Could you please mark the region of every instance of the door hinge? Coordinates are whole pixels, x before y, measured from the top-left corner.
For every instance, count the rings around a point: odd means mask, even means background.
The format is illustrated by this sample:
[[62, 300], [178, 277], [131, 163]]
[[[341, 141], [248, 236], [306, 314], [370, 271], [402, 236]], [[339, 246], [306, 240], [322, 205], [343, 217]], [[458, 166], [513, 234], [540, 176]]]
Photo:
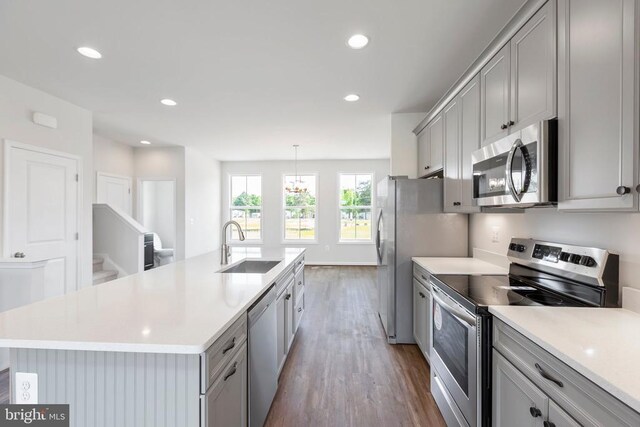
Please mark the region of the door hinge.
[[79, 234], [77, 231], [75, 234], [75, 240], [79, 240]]
[[130, 187], [128, 190], [128, 194], [131, 194], [131, 190]]
[[75, 174], [75, 181], [78, 182], [79, 182], [79, 174]]

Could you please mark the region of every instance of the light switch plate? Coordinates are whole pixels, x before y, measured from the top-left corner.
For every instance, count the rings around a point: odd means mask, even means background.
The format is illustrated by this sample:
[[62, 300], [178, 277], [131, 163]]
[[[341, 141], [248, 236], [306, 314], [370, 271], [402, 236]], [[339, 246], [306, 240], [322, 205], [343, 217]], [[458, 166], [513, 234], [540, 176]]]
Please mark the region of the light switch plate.
[[12, 403], [19, 404], [38, 404], [38, 375], [35, 373], [31, 373], [15, 372], [15, 379], [14, 387], [15, 393], [15, 401]]

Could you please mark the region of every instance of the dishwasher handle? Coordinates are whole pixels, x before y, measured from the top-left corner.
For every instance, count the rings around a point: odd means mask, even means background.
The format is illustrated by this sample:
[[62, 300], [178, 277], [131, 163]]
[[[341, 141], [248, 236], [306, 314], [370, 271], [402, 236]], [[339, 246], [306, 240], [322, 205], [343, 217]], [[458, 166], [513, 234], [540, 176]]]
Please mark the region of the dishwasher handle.
[[259, 320], [262, 315], [276, 299], [276, 294], [275, 283], [263, 295], [248, 311], [248, 317], [249, 327]]

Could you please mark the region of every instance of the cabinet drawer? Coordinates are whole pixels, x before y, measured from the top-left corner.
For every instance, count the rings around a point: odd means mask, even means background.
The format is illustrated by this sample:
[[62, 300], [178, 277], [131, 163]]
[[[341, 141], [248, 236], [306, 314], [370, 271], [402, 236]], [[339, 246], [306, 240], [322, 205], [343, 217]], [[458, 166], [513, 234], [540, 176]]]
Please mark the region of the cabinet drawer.
[[414, 261], [413, 266], [413, 275], [416, 279], [419, 282], [431, 293], [431, 286], [429, 281], [430, 273], [425, 269], [421, 267], [416, 263]]
[[304, 293], [304, 270], [299, 270], [301, 271], [296, 272], [294, 286], [294, 299], [296, 306], [300, 300], [300, 299]]
[[231, 326], [224, 333], [206, 352], [201, 355], [201, 392], [205, 392], [221, 373], [224, 369], [226, 365], [235, 353], [235, 349], [239, 348], [247, 339], [247, 320], [245, 313]]
[[284, 291], [294, 278], [294, 268], [292, 268], [284, 274], [276, 284], [276, 293], [278, 296]]
[[585, 426], [640, 426], [640, 415], [589, 380], [501, 321], [494, 318], [493, 337], [493, 346], [498, 351], [522, 372], [564, 410], [581, 424]]
[[247, 346], [244, 342], [226, 365], [220, 375], [201, 398], [200, 406], [201, 416], [201, 427], [230, 426], [247, 427], [247, 392], [248, 380], [247, 357]]

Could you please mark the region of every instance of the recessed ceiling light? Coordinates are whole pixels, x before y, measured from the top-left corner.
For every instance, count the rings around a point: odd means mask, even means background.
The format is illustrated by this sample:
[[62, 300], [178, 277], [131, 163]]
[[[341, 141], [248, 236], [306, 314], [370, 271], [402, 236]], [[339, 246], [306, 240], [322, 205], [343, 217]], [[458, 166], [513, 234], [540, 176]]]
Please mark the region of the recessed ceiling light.
[[86, 57], [93, 59], [98, 59], [102, 58], [102, 54], [96, 50], [92, 48], [88, 47], [81, 47], [77, 48], [77, 50], [80, 54]]
[[353, 49], [361, 49], [365, 47], [369, 43], [369, 39], [367, 36], [360, 34], [355, 34], [348, 39], [347, 44]]
[[163, 99], [160, 101], [163, 105], [168, 106], [176, 106], [177, 104], [177, 102], [171, 99], [165, 98], [167, 99]]
[[349, 94], [344, 97], [344, 100], [348, 102], [354, 102], [359, 100], [360, 98], [360, 96], [356, 94]]
[[144, 145], [150, 145], [151, 143], [150, 141], [146, 140], [141, 140], [140, 143]]

